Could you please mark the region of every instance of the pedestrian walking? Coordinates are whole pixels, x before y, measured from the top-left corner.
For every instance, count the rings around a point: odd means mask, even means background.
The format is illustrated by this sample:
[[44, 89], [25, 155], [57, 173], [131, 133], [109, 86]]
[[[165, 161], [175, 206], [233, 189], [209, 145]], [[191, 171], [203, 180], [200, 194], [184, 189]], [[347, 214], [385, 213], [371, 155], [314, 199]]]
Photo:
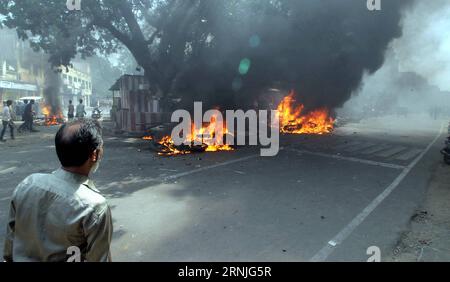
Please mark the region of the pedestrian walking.
[[21, 110], [22, 121], [23, 121], [22, 125], [18, 128], [18, 132], [20, 133], [24, 131], [25, 130], [29, 130], [29, 125], [26, 121], [26, 115], [25, 115], [27, 104], [28, 106], [29, 102], [28, 100], [24, 100], [24, 103]]
[[80, 98], [79, 103], [76, 108], [76, 116], [79, 120], [80, 119], [84, 118], [87, 113], [85, 111], [85, 107], [83, 103], [83, 100], [81, 99]]
[[68, 120], [71, 121], [75, 118], [74, 117], [75, 110], [72, 100], [69, 100], [68, 113]]
[[8, 127], [9, 127], [11, 139], [13, 140], [15, 139], [14, 134], [14, 126], [15, 128], [14, 122], [12, 116], [12, 107], [11, 107], [13, 103], [11, 100], [8, 100], [3, 108], [2, 115], [2, 122], [3, 128], [0, 137], [0, 142], [7, 142], [4, 138], [5, 133]]
[[24, 129], [25, 128], [31, 131], [32, 132], [36, 132], [38, 131], [34, 129], [33, 124], [34, 123], [33, 121], [35, 114], [33, 107], [35, 103], [35, 100], [30, 100], [30, 101], [25, 108], [24, 115], [25, 125]]

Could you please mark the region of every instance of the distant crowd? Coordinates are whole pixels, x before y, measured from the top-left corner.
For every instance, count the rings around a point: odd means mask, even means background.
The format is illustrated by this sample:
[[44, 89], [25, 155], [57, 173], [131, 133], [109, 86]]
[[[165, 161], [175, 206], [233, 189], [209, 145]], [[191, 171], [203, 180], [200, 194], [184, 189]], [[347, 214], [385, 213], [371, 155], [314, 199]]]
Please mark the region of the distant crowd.
[[[1, 115], [2, 123], [2, 128], [0, 136], [0, 142], [6, 142], [5, 135], [9, 128], [11, 140], [15, 140], [15, 135], [17, 116], [21, 116], [22, 124], [17, 128], [17, 132], [20, 133], [27, 131], [32, 132], [39, 132], [34, 127], [34, 120], [37, 115], [35, 108], [36, 100], [24, 100], [23, 103], [17, 105], [13, 111], [13, 100], [8, 100], [3, 103], [2, 116]], [[69, 102], [68, 111], [67, 113], [68, 121], [74, 120], [74, 118], [81, 119], [85, 117], [87, 113], [86, 113], [82, 98], [81, 100], [80, 98], [79, 103], [75, 108], [71, 100]]]

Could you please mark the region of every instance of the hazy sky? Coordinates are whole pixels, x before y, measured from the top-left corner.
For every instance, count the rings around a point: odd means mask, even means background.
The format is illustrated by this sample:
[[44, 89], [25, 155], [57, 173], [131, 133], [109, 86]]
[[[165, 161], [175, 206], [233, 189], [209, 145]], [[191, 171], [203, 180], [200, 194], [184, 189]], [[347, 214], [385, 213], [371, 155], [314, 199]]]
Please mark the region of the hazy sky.
[[[407, 10], [402, 20], [403, 26], [403, 35], [399, 38], [394, 40], [387, 51], [384, 66], [372, 75], [365, 75], [360, 89], [353, 94], [353, 98], [347, 102], [343, 110], [360, 111], [363, 105], [371, 105], [381, 102], [387, 104], [393, 103], [393, 107], [405, 106], [411, 109], [422, 109], [426, 111], [430, 107], [440, 103], [448, 104], [450, 97], [444, 101], [442, 96], [437, 95], [429, 85], [436, 86], [442, 91], [450, 91], [450, 0], [435, 0], [431, 1], [421, 0], [416, 0], [415, 5]], [[398, 71], [415, 73], [420, 76], [402, 74]], [[422, 76], [427, 81], [420, 81]]]
[[418, 0], [414, 8], [408, 11], [404, 20], [404, 33], [402, 37], [394, 41], [393, 46], [396, 56], [400, 63], [400, 71], [413, 71], [423, 76], [428, 79], [429, 83], [437, 86], [442, 90], [450, 91], [450, 0], [440, 0], [424, 1]]

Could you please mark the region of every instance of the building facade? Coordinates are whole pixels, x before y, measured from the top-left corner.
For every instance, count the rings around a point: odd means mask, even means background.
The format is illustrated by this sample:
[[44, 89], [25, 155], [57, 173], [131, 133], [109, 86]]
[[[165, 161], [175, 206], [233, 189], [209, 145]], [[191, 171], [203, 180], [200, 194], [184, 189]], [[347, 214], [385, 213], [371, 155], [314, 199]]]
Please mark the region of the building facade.
[[61, 76], [63, 83], [63, 97], [62, 101], [63, 105], [67, 105], [69, 100], [76, 101], [83, 99], [85, 105], [89, 107], [91, 106], [92, 92], [92, 81], [90, 68], [89, 64], [85, 63], [74, 63], [72, 67], [62, 67], [62, 71]]
[[44, 54], [33, 52], [26, 42], [19, 40], [14, 30], [0, 29], [0, 42], [2, 42], [2, 47], [0, 50], [0, 100], [11, 100], [16, 101], [24, 97], [29, 97], [42, 96], [45, 82], [45, 67], [47, 63]]
[[[29, 43], [23, 41], [18, 38], [15, 30], [0, 29], [0, 40], [1, 44], [0, 55], [0, 101], [10, 100], [17, 101], [24, 97], [45, 97], [46, 77], [50, 69], [47, 55], [41, 52], [35, 52], [29, 47]], [[73, 62], [73, 67], [61, 67], [61, 84], [59, 88], [60, 101], [63, 107], [67, 105], [69, 100], [78, 101], [76, 100], [83, 99], [86, 106], [91, 106], [92, 88], [92, 81], [89, 63], [77, 62]]]

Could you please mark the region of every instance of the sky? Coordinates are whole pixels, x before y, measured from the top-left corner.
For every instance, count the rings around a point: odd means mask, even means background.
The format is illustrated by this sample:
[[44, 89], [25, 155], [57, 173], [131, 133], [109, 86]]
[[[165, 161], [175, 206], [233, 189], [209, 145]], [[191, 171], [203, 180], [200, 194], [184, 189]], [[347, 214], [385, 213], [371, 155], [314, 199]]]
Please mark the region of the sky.
[[442, 91], [450, 91], [450, 0], [442, 0], [422, 1], [418, 0], [416, 5], [411, 9], [407, 11], [403, 20], [404, 28], [402, 37], [394, 41], [392, 46], [394, 51], [395, 56], [399, 62], [399, 67], [400, 71], [412, 71], [426, 78], [430, 84], [438, 86]]
[[415, 4], [407, 9], [404, 13], [402, 20], [403, 33], [401, 37], [393, 40], [386, 52], [384, 65], [377, 71], [370, 75], [366, 74], [360, 88], [353, 93], [352, 97], [341, 110], [345, 112], [361, 112], [365, 106], [382, 105], [394, 109], [398, 107], [405, 107], [417, 111], [426, 111], [431, 107], [438, 105], [450, 105], [450, 97], [447, 92], [439, 91], [450, 91], [450, 0], [435, 0], [431, 1], [421, 0], [416, 0]]

